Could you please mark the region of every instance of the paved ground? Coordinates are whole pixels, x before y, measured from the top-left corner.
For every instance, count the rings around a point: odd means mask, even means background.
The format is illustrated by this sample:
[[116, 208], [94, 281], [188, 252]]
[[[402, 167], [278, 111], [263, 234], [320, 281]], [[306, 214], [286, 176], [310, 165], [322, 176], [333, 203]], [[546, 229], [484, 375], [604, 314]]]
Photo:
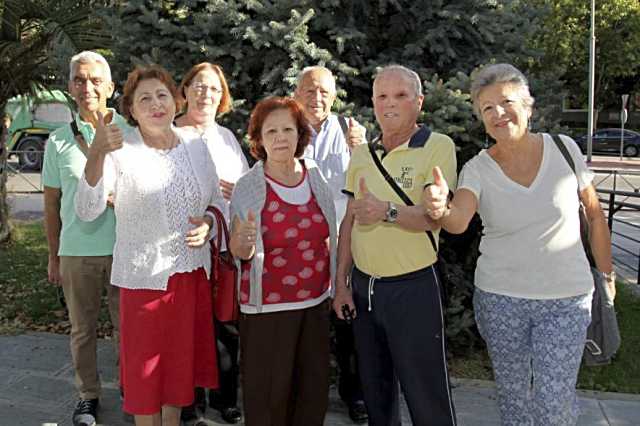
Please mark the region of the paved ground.
[[[70, 416], [74, 404], [73, 375], [68, 347], [68, 337], [47, 333], [30, 333], [16, 336], [0, 336], [0, 426], [37, 426], [70, 425]], [[582, 412], [578, 425], [583, 426], [609, 425], [614, 426], [640, 425], [640, 396], [633, 395], [590, 392], [581, 394], [580, 400]], [[454, 397], [460, 426], [499, 426], [494, 387], [491, 382], [463, 380], [454, 380]], [[103, 380], [103, 397], [101, 403], [100, 424], [114, 426], [127, 425], [120, 411], [119, 394], [115, 380], [114, 358], [110, 341], [100, 340], [98, 352], [101, 376]], [[344, 406], [338, 399], [336, 391], [332, 388], [329, 411], [325, 422], [325, 426], [342, 426], [351, 425]], [[208, 412], [208, 418], [202, 425], [224, 425], [221, 420], [214, 412]], [[407, 408], [403, 405], [403, 424], [410, 425]]]

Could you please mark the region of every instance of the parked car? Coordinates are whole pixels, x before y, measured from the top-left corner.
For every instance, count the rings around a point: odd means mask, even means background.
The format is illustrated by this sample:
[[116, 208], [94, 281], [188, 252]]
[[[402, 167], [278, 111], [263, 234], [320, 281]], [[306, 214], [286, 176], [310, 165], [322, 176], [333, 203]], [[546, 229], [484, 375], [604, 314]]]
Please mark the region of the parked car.
[[6, 142], [9, 155], [17, 154], [20, 168], [26, 170], [40, 170], [42, 166], [44, 146], [49, 134], [54, 130], [70, 122], [72, 118], [72, 104], [64, 92], [56, 90], [38, 92], [35, 96], [27, 95], [16, 96], [8, 101], [5, 110], [5, 115], [10, 121]]
[[[592, 152], [607, 153], [612, 153], [617, 154], [620, 152], [621, 132], [621, 128], [607, 128], [598, 130], [593, 134], [592, 141]], [[640, 153], [640, 133], [630, 130], [624, 129], [623, 155], [629, 157], [637, 157]], [[574, 139], [580, 147], [583, 153], [587, 153], [587, 134]]]

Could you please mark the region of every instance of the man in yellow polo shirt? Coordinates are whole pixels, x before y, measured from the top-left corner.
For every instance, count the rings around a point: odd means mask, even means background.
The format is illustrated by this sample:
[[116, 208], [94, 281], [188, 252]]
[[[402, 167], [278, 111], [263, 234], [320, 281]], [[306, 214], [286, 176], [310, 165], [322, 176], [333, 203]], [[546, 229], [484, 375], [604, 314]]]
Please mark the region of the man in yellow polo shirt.
[[[447, 372], [443, 315], [439, 278], [434, 267], [437, 257], [436, 248], [439, 228], [426, 216], [420, 202], [423, 188], [433, 181], [432, 170], [435, 165], [440, 167], [450, 187], [456, 187], [455, 147], [451, 139], [416, 123], [424, 97], [419, 76], [407, 68], [396, 64], [381, 68], [374, 81], [372, 98], [376, 117], [383, 134], [372, 146], [362, 145], [353, 150], [344, 192], [350, 196], [345, 217], [340, 227], [337, 280], [334, 309], [341, 319], [348, 309], [354, 316], [354, 331], [365, 401], [371, 426], [399, 425], [399, 381], [409, 408], [413, 425], [455, 425], [456, 421]], [[395, 191], [376, 164], [374, 155], [396, 186]], [[351, 289], [346, 285], [351, 273]]]

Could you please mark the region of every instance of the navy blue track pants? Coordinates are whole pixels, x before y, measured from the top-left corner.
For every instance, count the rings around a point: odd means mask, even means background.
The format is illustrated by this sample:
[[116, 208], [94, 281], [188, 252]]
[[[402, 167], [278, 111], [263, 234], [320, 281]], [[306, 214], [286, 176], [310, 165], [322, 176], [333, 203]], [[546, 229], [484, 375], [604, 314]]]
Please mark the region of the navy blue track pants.
[[370, 426], [397, 426], [401, 424], [399, 412], [399, 383], [407, 401], [413, 426], [455, 426], [456, 422], [446, 363], [445, 340], [443, 324], [443, 312], [440, 295], [440, 284], [435, 268], [431, 267], [399, 276], [379, 278], [370, 276], [355, 268], [352, 275], [353, 294], [357, 315], [353, 325], [361, 378]]

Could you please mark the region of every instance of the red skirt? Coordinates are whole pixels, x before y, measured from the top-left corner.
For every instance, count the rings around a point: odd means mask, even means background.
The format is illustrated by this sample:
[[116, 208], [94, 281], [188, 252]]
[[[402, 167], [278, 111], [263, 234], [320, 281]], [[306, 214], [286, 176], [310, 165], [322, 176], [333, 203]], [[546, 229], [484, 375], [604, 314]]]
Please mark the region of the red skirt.
[[203, 267], [191, 272], [174, 274], [169, 279], [166, 291], [120, 288], [120, 362], [121, 382], [124, 392], [123, 411], [137, 415], [150, 415], [160, 412], [163, 405], [189, 406], [194, 400], [194, 387], [218, 388], [218, 373], [214, 331], [212, 317], [211, 288]]

